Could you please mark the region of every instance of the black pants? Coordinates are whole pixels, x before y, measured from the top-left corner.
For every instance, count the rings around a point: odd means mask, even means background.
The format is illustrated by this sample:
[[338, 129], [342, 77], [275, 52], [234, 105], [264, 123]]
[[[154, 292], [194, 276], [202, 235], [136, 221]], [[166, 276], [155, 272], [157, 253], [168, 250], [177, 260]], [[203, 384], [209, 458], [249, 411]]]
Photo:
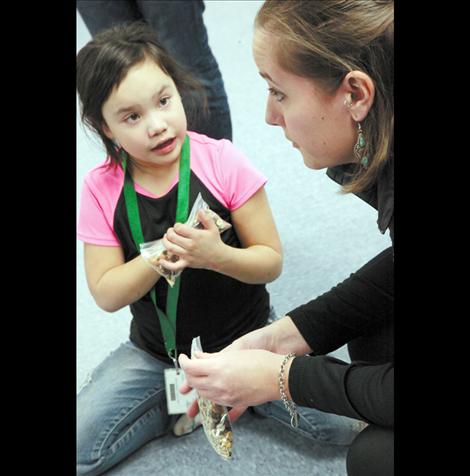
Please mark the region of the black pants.
[[102, 30], [114, 25], [136, 21], [144, 21], [153, 28], [159, 40], [173, 57], [177, 61], [188, 69], [202, 84], [206, 91], [209, 111], [209, 117], [201, 117], [191, 110], [191, 103], [182, 98], [188, 117], [188, 129], [216, 139], [226, 138], [232, 141], [232, 126], [229, 105], [222, 77], [216, 60], [209, 45], [206, 28], [203, 20], [204, 4], [202, 0], [155, 1], [133, 0], [77, 0], [77, 8], [92, 37]]
[[347, 472], [348, 476], [393, 476], [394, 472], [394, 434], [393, 429], [389, 429], [372, 425], [368, 425], [356, 438], [349, 449], [347, 457]]

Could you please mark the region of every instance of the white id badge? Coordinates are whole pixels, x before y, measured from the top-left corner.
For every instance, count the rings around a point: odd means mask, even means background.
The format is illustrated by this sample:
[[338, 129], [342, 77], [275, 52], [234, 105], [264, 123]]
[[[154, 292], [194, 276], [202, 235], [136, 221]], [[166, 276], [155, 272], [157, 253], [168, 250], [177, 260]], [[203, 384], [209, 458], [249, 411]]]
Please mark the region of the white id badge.
[[179, 392], [179, 389], [185, 379], [185, 375], [182, 369], [178, 369], [178, 371], [174, 368], [169, 368], [164, 370], [165, 388], [166, 391], [168, 414], [181, 414], [186, 412], [190, 405], [197, 397], [194, 389], [184, 395]]

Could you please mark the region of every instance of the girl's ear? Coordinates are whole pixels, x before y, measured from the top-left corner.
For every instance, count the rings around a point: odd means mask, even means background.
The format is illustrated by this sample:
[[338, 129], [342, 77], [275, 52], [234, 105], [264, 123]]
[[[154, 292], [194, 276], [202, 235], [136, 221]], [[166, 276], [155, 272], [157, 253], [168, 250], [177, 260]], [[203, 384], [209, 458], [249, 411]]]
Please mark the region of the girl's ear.
[[108, 139], [113, 140], [114, 140], [114, 137], [110, 130], [106, 124], [103, 124], [102, 126], [102, 130], [104, 134], [105, 134]]
[[344, 78], [340, 87], [345, 96], [345, 102], [350, 112], [352, 119], [356, 122], [361, 122], [364, 120], [373, 104], [375, 93], [375, 88], [374, 83], [370, 76], [360, 71], [350, 71]]

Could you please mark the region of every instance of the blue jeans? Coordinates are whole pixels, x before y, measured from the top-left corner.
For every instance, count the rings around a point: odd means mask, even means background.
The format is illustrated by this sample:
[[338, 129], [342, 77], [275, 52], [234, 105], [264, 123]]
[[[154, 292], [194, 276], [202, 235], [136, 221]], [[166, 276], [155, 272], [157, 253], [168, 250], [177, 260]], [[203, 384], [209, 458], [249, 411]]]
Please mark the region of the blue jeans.
[[[95, 476], [101, 474], [125, 458], [151, 440], [168, 432], [178, 417], [168, 415], [166, 405], [163, 371], [172, 365], [163, 363], [130, 342], [125, 342], [108, 356], [92, 373], [81, 389], [77, 397], [77, 475]], [[280, 400], [253, 407], [254, 412], [260, 415], [273, 418], [298, 433], [317, 442], [341, 445], [349, 445], [360, 430], [358, 422], [350, 418], [324, 413], [313, 408], [297, 407], [300, 415], [298, 428], [294, 430], [290, 426], [290, 416]]]
[[209, 113], [209, 118], [197, 117], [196, 112], [192, 110], [191, 103], [183, 97], [183, 101], [188, 117], [188, 129], [204, 134], [217, 139], [224, 138], [232, 140], [232, 127], [229, 106], [223, 81], [218, 64], [209, 45], [206, 28], [203, 20], [204, 4], [203, 0], [156, 1], [134, 0], [77, 0], [77, 8], [91, 35], [95, 36], [98, 32], [111, 26], [117, 24], [143, 20], [153, 28], [157, 35], [159, 40], [173, 57], [182, 65], [186, 67], [203, 85], [207, 94]]
[[166, 433], [170, 427], [171, 419], [167, 412], [163, 370], [171, 366], [160, 361], [130, 342], [126, 342], [113, 352], [95, 369], [82, 387], [77, 397], [77, 475], [98, 475], [107, 470], [151, 440]]

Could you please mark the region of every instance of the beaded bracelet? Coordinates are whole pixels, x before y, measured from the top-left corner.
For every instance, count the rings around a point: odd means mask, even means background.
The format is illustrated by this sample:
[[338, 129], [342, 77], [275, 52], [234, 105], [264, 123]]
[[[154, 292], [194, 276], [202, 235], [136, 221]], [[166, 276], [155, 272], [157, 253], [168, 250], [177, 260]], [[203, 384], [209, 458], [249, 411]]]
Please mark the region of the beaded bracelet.
[[287, 363], [291, 358], [295, 357], [295, 353], [290, 353], [285, 356], [281, 365], [279, 375], [279, 385], [280, 395], [283, 402], [291, 417], [291, 426], [295, 429], [298, 425], [298, 414], [297, 409], [295, 404], [292, 400], [288, 400], [287, 396], [285, 392], [285, 385], [284, 383], [285, 379], [284, 370]]

